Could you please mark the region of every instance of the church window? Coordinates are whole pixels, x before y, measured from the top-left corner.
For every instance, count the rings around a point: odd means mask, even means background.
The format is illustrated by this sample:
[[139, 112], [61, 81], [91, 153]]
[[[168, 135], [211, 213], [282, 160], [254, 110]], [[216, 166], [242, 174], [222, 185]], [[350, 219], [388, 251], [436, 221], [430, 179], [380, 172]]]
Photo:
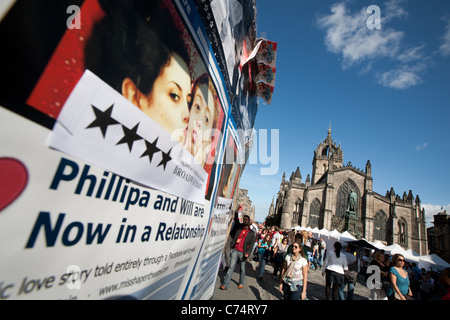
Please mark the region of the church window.
[[297, 212], [293, 212], [292, 221], [292, 222], [294, 225], [298, 224], [299, 218], [299, 213]]
[[299, 198], [295, 203], [295, 208], [293, 213], [292, 222], [294, 225], [300, 224], [300, 217], [301, 201]]
[[398, 231], [399, 239], [399, 244], [404, 247], [407, 246], [407, 224], [406, 222], [403, 218], [398, 221], [398, 225], [399, 233]]
[[320, 213], [320, 209], [321, 205], [320, 201], [316, 198], [311, 204], [310, 209], [309, 224], [308, 224], [311, 228], [318, 227], [319, 227]]
[[300, 212], [300, 208], [301, 202], [300, 200], [297, 200], [295, 204], [295, 212], [299, 213]]
[[386, 235], [387, 215], [381, 210], [375, 214], [374, 221], [374, 239], [377, 240], [386, 241]]

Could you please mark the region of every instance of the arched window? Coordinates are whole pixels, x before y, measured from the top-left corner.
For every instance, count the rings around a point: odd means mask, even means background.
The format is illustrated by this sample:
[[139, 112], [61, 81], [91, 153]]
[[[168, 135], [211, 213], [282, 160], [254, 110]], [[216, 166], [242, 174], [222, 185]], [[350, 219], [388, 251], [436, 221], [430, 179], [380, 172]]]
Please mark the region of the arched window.
[[407, 245], [407, 239], [408, 233], [406, 220], [404, 218], [400, 218], [398, 222], [398, 226], [399, 232], [398, 230], [399, 240], [399, 244], [402, 246], [406, 247]]
[[295, 225], [300, 224], [300, 218], [301, 204], [301, 200], [299, 199], [297, 199], [295, 203], [295, 207], [292, 218], [292, 223]]
[[299, 213], [300, 211], [301, 205], [301, 201], [302, 200], [298, 199], [297, 200], [295, 203], [295, 212]]
[[321, 204], [320, 202], [316, 197], [311, 204], [310, 207], [309, 221], [308, 225], [312, 228], [317, 227], [319, 227], [320, 215], [320, 210]]
[[349, 179], [349, 180], [345, 181], [339, 188], [337, 194], [336, 211], [336, 215], [339, 217], [344, 217], [346, 213], [348, 205], [348, 197], [352, 189], [357, 193], [358, 197], [358, 198], [356, 202], [355, 211], [358, 217], [359, 215], [359, 209], [358, 211], [360, 196], [359, 189], [353, 181]]
[[387, 215], [381, 210], [375, 214], [374, 221], [374, 239], [377, 240], [386, 241], [386, 233], [387, 219]]

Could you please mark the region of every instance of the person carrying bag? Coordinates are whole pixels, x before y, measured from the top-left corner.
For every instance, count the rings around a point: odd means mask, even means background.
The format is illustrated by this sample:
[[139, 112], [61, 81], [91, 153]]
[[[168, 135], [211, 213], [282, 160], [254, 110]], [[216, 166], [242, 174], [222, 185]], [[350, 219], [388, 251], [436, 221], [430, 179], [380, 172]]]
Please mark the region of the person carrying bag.
[[408, 273], [403, 268], [405, 261], [404, 255], [399, 254], [395, 254], [392, 259], [394, 263], [394, 266], [390, 268], [390, 273], [389, 277], [391, 282], [391, 287], [389, 291], [388, 297], [392, 300], [416, 300], [412, 296], [411, 290], [409, 286], [409, 280]]
[[284, 296], [284, 300], [305, 300], [306, 298], [307, 283], [308, 263], [303, 253], [303, 247], [299, 241], [295, 241], [292, 246], [292, 253], [287, 255], [281, 272], [280, 281], [280, 290]]

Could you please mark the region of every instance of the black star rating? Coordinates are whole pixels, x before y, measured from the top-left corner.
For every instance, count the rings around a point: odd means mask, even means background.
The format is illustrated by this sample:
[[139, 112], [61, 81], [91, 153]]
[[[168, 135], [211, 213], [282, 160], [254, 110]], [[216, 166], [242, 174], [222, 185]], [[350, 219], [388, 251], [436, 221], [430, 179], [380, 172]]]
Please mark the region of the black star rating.
[[159, 164], [158, 167], [162, 165], [163, 165], [165, 171], [166, 169], [166, 167], [167, 163], [171, 161], [172, 159], [170, 155], [170, 154], [172, 150], [171, 148], [168, 153], [166, 153], [162, 151], [161, 150], [162, 154], [162, 158], [163, 158]]
[[151, 164], [153, 156], [153, 155], [158, 152], [161, 151], [157, 146], [158, 137], [153, 143], [152, 143], [147, 142], [149, 141], [145, 141], [146, 147], [147, 148], [146, 151], [142, 154], [141, 158], [148, 156]]
[[136, 133], [140, 124], [135, 125], [133, 129], [129, 129], [125, 126], [111, 117], [114, 105], [114, 104], [106, 110], [102, 111], [93, 105], [91, 105], [95, 114], [96, 118], [86, 129], [95, 128], [100, 128], [104, 139], [106, 136], [107, 130], [110, 125], [114, 125], [118, 124], [122, 126], [124, 134], [120, 141], [116, 143], [116, 145], [127, 144], [130, 152], [132, 151], [133, 146], [134, 142], [140, 140], [144, 140], [146, 148], [145, 152], [141, 156], [140, 158], [148, 157], [151, 165], [155, 153], [162, 152], [162, 159], [157, 167], [163, 166], [165, 172], [167, 165], [173, 158], [170, 156], [172, 149], [171, 149], [166, 153], [161, 150], [157, 145], [159, 137], [152, 143], [149, 142]]
[[112, 112], [114, 104], [112, 106], [105, 111], [104, 112], [95, 107], [95, 106], [91, 105], [95, 114], [96, 118], [86, 129], [99, 127], [101, 129], [104, 139], [106, 136], [106, 134], [108, 126], [111, 125], [119, 124], [119, 122], [118, 122], [111, 117]]
[[123, 125], [122, 126], [124, 132], [124, 136], [116, 145], [122, 144], [125, 143], [128, 145], [130, 153], [134, 142], [143, 139], [137, 133], [137, 128], [138, 130], [139, 122], [133, 129], [129, 129]]

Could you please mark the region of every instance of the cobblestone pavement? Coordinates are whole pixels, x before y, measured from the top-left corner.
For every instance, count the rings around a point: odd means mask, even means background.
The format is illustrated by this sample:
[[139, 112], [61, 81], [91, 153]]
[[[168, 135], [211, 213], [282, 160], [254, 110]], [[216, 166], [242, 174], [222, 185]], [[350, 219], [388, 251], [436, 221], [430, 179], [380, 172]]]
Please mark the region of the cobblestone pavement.
[[[240, 266], [237, 265], [233, 274], [228, 290], [222, 290], [218, 288], [226, 275], [221, 269], [216, 280], [216, 286], [212, 300], [282, 300], [283, 296], [279, 290], [279, 279], [273, 277], [273, 268], [270, 264], [266, 265], [264, 276], [262, 280], [258, 279], [255, 269], [258, 267], [258, 263], [252, 260], [246, 263], [246, 275], [244, 289], [238, 289], [238, 285]], [[321, 269], [315, 270], [310, 270], [308, 273], [307, 299], [312, 300], [325, 300], [325, 277], [323, 277]], [[368, 300], [369, 294], [369, 290], [365, 285], [364, 279], [360, 276], [354, 290], [354, 300]], [[347, 289], [344, 294], [347, 295]]]

